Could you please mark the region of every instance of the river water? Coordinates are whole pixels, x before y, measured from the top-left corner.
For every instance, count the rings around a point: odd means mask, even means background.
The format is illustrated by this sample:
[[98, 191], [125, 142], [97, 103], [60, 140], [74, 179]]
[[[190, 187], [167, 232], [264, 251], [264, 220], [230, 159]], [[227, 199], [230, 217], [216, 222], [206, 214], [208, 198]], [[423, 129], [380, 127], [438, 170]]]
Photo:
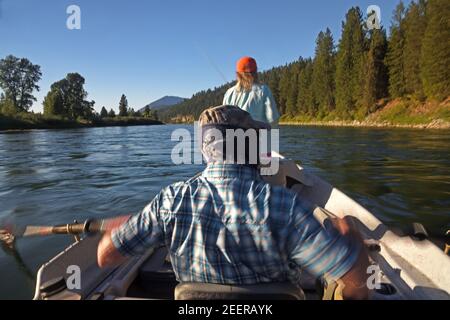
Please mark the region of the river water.
[[[136, 212], [144, 207], [161, 188], [173, 182], [186, 179], [202, 169], [202, 165], [173, 165], [171, 159], [171, 151], [176, 142], [170, 139], [173, 129], [184, 128], [193, 131], [192, 126], [166, 125], [159, 126], [92, 128], [65, 130], [40, 130], [5, 133], [0, 134], [0, 217], [21, 225], [30, 224], [46, 225], [71, 222], [75, 219], [81, 221], [89, 217], [104, 217]], [[450, 131], [435, 130], [299, 127], [286, 126], [281, 129], [281, 152], [341, 189], [365, 206], [384, 222], [392, 226], [406, 226], [413, 222], [422, 222], [432, 236], [441, 236], [450, 226]], [[0, 248], [0, 299], [30, 299], [34, 291], [34, 277], [39, 266], [71, 243], [72, 238], [64, 236], [22, 239], [17, 242], [18, 254], [8, 253]]]

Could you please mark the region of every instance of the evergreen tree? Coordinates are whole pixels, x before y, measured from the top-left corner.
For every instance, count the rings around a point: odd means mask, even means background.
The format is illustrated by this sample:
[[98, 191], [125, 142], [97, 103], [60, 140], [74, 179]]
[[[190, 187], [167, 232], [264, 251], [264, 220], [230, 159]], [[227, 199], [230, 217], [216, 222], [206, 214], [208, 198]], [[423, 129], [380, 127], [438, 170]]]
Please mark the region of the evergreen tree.
[[332, 35], [330, 30], [327, 28], [326, 32], [320, 32], [316, 41], [316, 45], [312, 79], [312, 88], [315, 100], [317, 103], [318, 111], [320, 119], [334, 109], [335, 97], [335, 72], [334, 49], [334, 44]]
[[128, 114], [128, 102], [125, 95], [123, 93], [122, 95], [119, 104], [119, 116], [124, 117], [126, 117]]
[[365, 43], [365, 36], [363, 28], [362, 14], [358, 7], [353, 7], [348, 12], [346, 16], [346, 20], [343, 24], [342, 29], [342, 36], [338, 48], [336, 64], [336, 110], [338, 115], [343, 118], [350, 118], [353, 114], [355, 110], [362, 102], [364, 69]]
[[108, 113], [107, 109], [103, 106], [101, 110], [100, 115], [101, 118], [105, 118], [108, 117]]
[[279, 75], [280, 75], [276, 68], [272, 68], [269, 72], [266, 73], [267, 76], [265, 80], [263, 80], [269, 87], [271, 90], [274, 98], [277, 103], [279, 103], [279, 96], [280, 98], [279, 91], [279, 85], [280, 79]]
[[363, 95], [363, 104], [357, 115], [361, 118], [366, 116], [371, 112], [375, 111], [375, 107], [378, 100], [387, 96], [388, 94], [388, 78], [387, 69], [384, 63], [387, 50], [387, 43], [386, 34], [384, 30], [375, 29], [370, 31], [370, 41], [369, 50], [365, 59], [365, 71]]
[[144, 110], [142, 114], [145, 118], [149, 118], [151, 113], [151, 110], [149, 106], [147, 105]]
[[427, 97], [441, 100], [450, 96], [450, 6], [447, 0], [428, 0], [427, 13], [428, 22], [424, 37], [422, 46], [421, 65], [421, 74], [424, 90]]
[[303, 114], [303, 115], [307, 114], [314, 115], [316, 111], [316, 105], [312, 88], [313, 64], [310, 58], [305, 61], [304, 67], [300, 73], [299, 80], [299, 92], [297, 100], [297, 106], [298, 114]]
[[287, 78], [288, 78], [285, 95], [286, 95], [286, 107], [285, 114], [293, 117], [296, 113], [298, 89], [298, 79], [300, 70], [299, 69], [299, 62], [295, 62], [297, 63], [292, 64], [287, 74]]
[[115, 111], [111, 108], [109, 112], [108, 113], [108, 117], [113, 118], [116, 116]]
[[278, 87], [279, 97], [278, 107], [280, 112], [282, 115], [286, 113], [286, 106], [288, 93], [290, 85], [290, 76], [289, 67], [287, 66], [282, 70]]
[[405, 87], [405, 93], [413, 95], [420, 99], [424, 98], [422, 82], [420, 75], [420, 60], [422, 48], [422, 43], [427, 24], [425, 12], [426, 10], [426, 4], [425, 0], [419, 0], [419, 3], [411, 2], [404, 19], [404, 40], [403, 57], [404, 65]]
[[404, 59], [403, 55], [405, 38], [404, 33], [404, 26], [405, 8], [402, 0], [397, 6], [395, 10], [390, 31], [390, 36], [388, 44], [388, 50], [385, 62], [389, 71], [389, 92], [391, 97], [395, 98], [402, 97], [406, 91], [404, 68]]

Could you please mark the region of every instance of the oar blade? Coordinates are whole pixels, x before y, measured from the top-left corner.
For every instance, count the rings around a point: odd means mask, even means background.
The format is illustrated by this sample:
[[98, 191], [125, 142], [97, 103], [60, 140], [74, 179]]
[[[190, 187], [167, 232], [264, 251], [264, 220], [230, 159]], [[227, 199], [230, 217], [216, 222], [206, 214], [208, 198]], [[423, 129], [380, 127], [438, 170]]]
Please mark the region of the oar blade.
[[46, 236], [52, 234], [53, 227], [49, 226], [31, 226], [23, 227], [7, 225], [0, 228], [0, 243], [1, 243], [9, 247], [13, 246], [14, 243], [17, 238], [39, 236]]
[[16, 237], [12, 234], [6, 230], [1, 230], [0, 228], [0, 243], [5, 247], [8, 249], [14, 249], [14, 245]]

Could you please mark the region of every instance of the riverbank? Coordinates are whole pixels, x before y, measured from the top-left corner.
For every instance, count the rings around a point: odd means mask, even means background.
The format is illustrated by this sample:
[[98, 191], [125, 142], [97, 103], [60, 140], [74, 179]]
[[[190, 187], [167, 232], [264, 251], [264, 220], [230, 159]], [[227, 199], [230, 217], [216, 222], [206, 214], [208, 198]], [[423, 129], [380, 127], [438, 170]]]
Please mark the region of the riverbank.
[[89, 121], [85, 120], [73, 120], [57, 117], [45, 117], [39, 114], [28, 114], [11, 116], [1, 115], [0, 113], [0, 131], [20, 130], [41, 129], [64, 129], [98, 127], [131, 126], [154, 125], [163, 125], [161, 121], [140, 117], [120, 117], [97, 119]]
[[313, 126], [336, 127], [358, 127], [381, 128], [400, 128], [423, 129], [450, 129], [450, 122], [439, 119], [431, 122], [427, 124], [399, 124], [387, 122], [381, 122], [381, 123], [366, 121], [356, 121], [358, 120], [350, 121], [310, 121], [306, 122], [298, 121], [280, 121], [280, 125], [307, 126]]
[[[375, 107], [376, 110], [363, 119], [342, 120], [333, 112], [331, 112], [323, 118], [319, 119], [306, 115], [289, 116], [285, 115], [281, 117], [279, 125], [307, 126], [342, 127], [360, 127], [383, 128], [403, 128], [426, 129], [450, 129], [450, 97], [441, 102], [433, 101], [422, 102], [417, 100], [411, 99], [380, 100]], [[167, 120], [167, 123], [176, 124], [192, 124], [195, 120], [194, 115], [184, 115], [180, 114]]]
[[[309, 126], [332, 127], [356, 127], [379, 128], [399, 128], [422, 129], [443, 129], [450, 130], [450, 121], [438, 119], [433, 120], [428, 123], [416, 124], [406, 124], [387, 122], [389, 121], [381, 122], [376, 122], [368, 120], [361, 121], [355, 120], [340, 120], [322, 121], [306, 120], [308, 121], [300, 120], [286, 120], [282, 118], [279, 123], [280, 125], [287, 126]], [[188, 121], [170, 121], [169, 124], [192, 124], [195, 122], [191, 119]]]
[[423, 103], [409, 100], [394, 100], [385, 104], [380, 104], [378, 110], [361, 120], [341, 120], [331, 115], [322, 120], [313, 119], [307, 116], [289, 117], [283, 116], [280, 120], [281, 125], [317, 126], [338, 127], [364, 127], [387, 128], [403, 128], [426, 129], [450, 129], [450, 97], [442, 102], [427, 102]]

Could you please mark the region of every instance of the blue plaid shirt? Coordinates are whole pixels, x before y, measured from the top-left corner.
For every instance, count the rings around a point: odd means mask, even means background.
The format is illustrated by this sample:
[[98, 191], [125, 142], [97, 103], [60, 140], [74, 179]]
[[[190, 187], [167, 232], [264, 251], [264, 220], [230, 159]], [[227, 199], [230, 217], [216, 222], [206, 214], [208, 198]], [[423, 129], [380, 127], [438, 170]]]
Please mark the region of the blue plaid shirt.
[[250, 284], [272, 282], [294, 281], [300, 266], [315, 275], [335, 279], [342, 277], [354, 264], [359, 253], [359, 247], [348, 238], [340, 235], [334, 230], [327, 230], [316, 219], [313, 214], [313, 206], [299, 198], [297, 194], [283, 187], [271, 186], [262, 180], [257, 170], [246, 166], [213, 164], [207, 167], [201, 176], [193, 178], [185, 182], [176, 183], [162, 190], [142, 212], [132, 217], [122, 226], [112, 233], [112, 239], [115, 246], [123, 255], [140, 255], [148, 249], [165, 245], [169, 251], [172, 265], [178, 280], [182, 282], [195, 282], [225, 284]]

